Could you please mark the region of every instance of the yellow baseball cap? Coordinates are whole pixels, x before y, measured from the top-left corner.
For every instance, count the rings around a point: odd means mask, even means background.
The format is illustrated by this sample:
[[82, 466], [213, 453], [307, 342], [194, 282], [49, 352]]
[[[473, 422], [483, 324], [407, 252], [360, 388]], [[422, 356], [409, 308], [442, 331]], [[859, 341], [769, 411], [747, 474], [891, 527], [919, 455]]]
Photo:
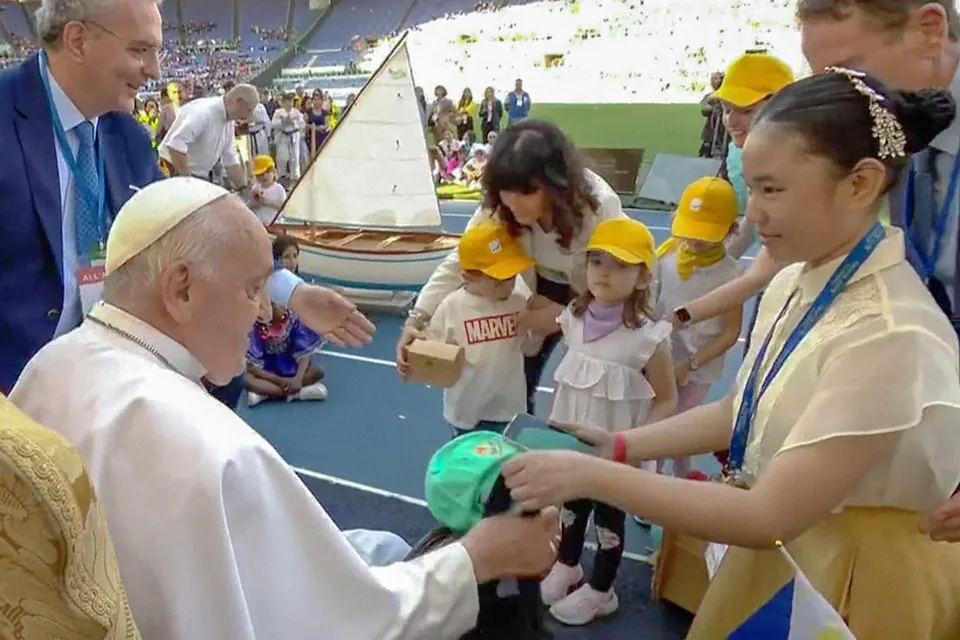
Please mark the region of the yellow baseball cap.
[[254, 166], [253, 171], [255, 176], [260, 176], [271, 170], [275, 170], [275, 163], [271, 156], [265, 155], [259, 155], [254, 158]]
[[651, 232], [643, 223], [628, 217], [620, 217], [602, 221], [596, 226], [587, 246], [587, 251], [602, 251], [625, 263], [634, 265], [639, 264], [651, 265], [655, 254], [655, 240]]
[[704, 177], [690, 184], [684, 191], [672, 222], [671, 232], [674, 237], [717, 243], [723, 240], [728, 234], [738, 215], [738, 203], [736, 193], [730, 183], [718, 177]]
[[504, 280], [514, 277], [535, 263], [525, 254], [517, 241], [509, 235], [505, 226], [495, 222], [482, 222], [467, 229], [460, 240], [458, 250], [460, 267], [465, 270], [478, 271], [489, 277], [499, 280]]
[[794, 74], [788, 65], [778, 58], [766, 53], [748, 53], [735, 60], [726, 70], [722, 84], [715, 94], [717, 98], [740, 108], [746, 108], [752, 106], [776, 93], [785, 86], [794, 82]]

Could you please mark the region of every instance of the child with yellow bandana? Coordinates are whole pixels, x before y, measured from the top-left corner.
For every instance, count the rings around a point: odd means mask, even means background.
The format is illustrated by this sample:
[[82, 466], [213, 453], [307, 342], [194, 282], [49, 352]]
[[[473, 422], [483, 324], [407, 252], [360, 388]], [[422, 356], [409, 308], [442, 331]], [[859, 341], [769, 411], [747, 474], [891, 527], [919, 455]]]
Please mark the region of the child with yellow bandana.
[[[658, 248], [660, 292], [657, 311], [663, 319], [676, 309], [737, 278], [741, 273], [736, 259], [726, 253], [725, 241], [730, 232], [735, 229], [738, 212], [737, 195], [730, 183], [720, 178], [706, 177], [691, 183], [684, 192], [672, 222], [670, 238]], [[678, 389], [678, 413], [699, 406], [706, 398], [713, 384], [722, 379], [724, 356], [738, 341], [742, 322], [742, 305], [724, 315], [675, 331], [672, 346], [672, 352]], [[689, 471], [689, 459], [673, 459], [673, 474], [685, 478]]]

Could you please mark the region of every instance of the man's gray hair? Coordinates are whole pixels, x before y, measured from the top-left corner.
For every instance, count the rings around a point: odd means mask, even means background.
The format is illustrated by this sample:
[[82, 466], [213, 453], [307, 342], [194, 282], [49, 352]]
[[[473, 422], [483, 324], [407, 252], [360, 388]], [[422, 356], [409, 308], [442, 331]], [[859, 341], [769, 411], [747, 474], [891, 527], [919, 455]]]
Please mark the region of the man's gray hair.
[[[77, 21], [81, 22], [95, 20], [110, 12], [122, 0], [41, 0], [41, 5], [35, 13], [35, 24], [38, 37], [45, 43], [54, 44], [60, 37], [65, 26], [70, 22]], [[163, 0], [152, 0], [159, 6]]]
[[198, 210], [176, 225], [148, 248], [128, 261], [105, 279], [103, 298], [110, 303], [131, 302], [141, 296], [155, 295], [161, 273], [176, 261], [188, 262], [193, 273], [202, 278], [211, 278], [215, 275], [221, 248], [234, 232], [230, 224], [225, 224], [224, 218], [213, 209], [223, 202], [221, 198]]

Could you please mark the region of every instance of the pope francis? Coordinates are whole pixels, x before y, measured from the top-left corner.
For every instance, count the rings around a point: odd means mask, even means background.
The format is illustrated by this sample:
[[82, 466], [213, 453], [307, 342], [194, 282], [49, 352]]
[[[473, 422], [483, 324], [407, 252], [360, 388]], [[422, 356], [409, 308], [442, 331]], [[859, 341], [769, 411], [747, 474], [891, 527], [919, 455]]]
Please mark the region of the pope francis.
[[243, 369], [248, 334], [256, 318], [266, 279], [273, 269], [270, 241], [260, 221], [241, 201], [221, 188], [194, 178], [173, 178], [144, 187], [117, 215], [108, 238], [102, 298], [79, 328], [45, 346], [26, 367], [10, 398], [32, 418], [56, 430], [80, 451], [101, 499], [134, 617], [144, 637], [168, 640], [224, 639], [237, 640], [368, 640], [457, 638], [476, 625], [478, 583], [502, 577], [539, 575], [552, 566], [558, 522], [555, 509], [534, 519], [502, 515], [479, 522], [462, 541], [412, 561], [373, 568], [359, 554], [275, 450], [235, 414], [207, 393], [200, 378], [222, 385]]

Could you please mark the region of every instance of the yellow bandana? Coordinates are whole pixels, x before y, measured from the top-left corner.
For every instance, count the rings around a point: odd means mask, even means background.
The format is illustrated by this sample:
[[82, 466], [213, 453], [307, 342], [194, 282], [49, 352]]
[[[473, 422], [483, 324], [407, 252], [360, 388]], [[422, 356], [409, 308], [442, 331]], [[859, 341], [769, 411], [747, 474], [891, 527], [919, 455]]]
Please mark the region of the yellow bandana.
[[724, 244], [720, 243], [705, 251], [697, 252], [691, 251], [686, 242], [678, 240], [674, 237], [670, 238], [657, 248], [657, 258], [661, 258], [675, 249], [678, 274], [681, 279], [685, 281], [689, 279], [695, 268], [706, 268], [715, 264], [726, 256], [726, 249]]

